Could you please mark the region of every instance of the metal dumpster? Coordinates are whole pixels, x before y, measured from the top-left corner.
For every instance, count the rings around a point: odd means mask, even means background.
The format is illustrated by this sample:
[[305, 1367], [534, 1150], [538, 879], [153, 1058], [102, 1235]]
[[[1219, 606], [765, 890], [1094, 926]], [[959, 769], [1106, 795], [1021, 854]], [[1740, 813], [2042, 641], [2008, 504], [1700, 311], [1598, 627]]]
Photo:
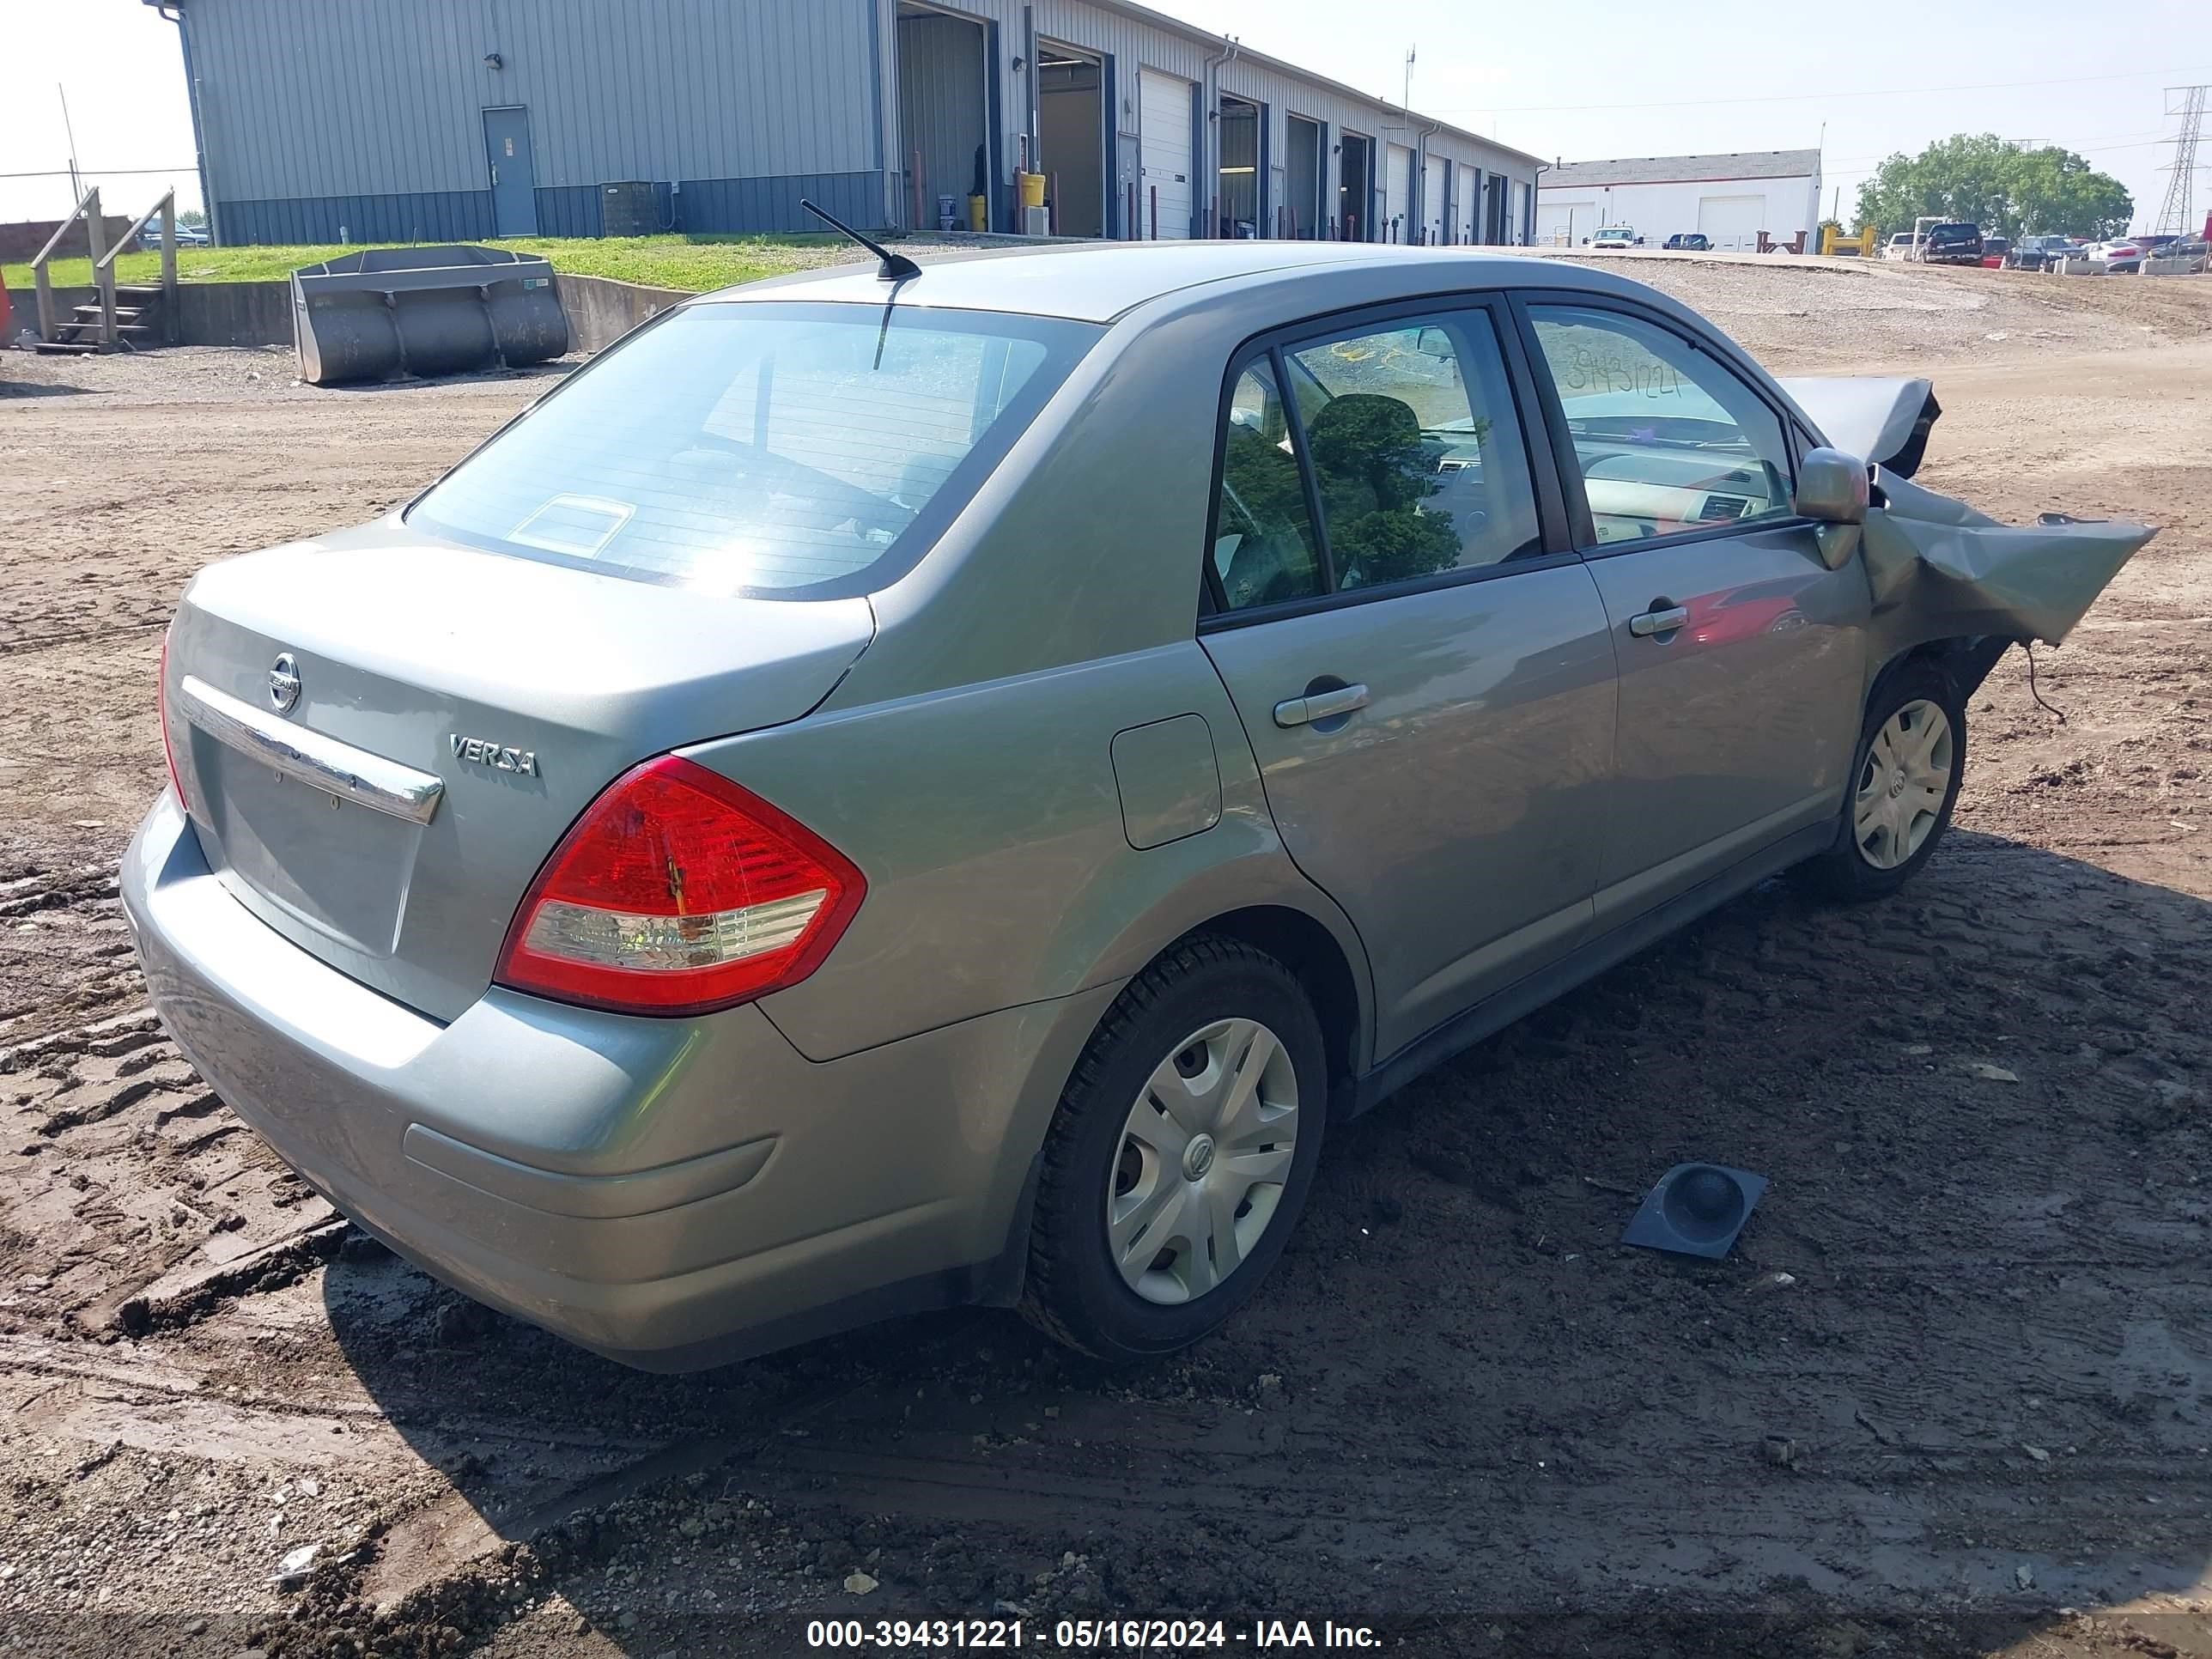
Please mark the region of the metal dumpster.
[[385, 379], [398, 370], [425, 376], [537, 363], [562, 356], [569, 349], [569, 334], [550, 261], [480, 246], [442, 246], [367, 250], [295, 271], [290, 277], [301, 379], [317, 386]]

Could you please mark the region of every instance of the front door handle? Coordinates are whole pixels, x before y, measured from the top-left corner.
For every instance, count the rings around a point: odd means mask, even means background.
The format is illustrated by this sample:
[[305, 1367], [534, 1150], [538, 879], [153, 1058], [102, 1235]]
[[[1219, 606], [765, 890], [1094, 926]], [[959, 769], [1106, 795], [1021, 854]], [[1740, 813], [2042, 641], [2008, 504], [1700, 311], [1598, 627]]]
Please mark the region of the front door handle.
[[1362, 683], [1278, 702], [1273, 709], [1273, 719], [1279, 726], [1290, 728], [1348, 714], [1365, 706], [1369, 700], [1369, 689]]
[[1686, 607], [1675, 605], [1664, 608], [1656, 608], [1630, 618], [1629, 628], [1632, 635], [1638, 637], [1650, 637], [1670, 634], [1679, 629], [1687, 623], [1689, 612]]

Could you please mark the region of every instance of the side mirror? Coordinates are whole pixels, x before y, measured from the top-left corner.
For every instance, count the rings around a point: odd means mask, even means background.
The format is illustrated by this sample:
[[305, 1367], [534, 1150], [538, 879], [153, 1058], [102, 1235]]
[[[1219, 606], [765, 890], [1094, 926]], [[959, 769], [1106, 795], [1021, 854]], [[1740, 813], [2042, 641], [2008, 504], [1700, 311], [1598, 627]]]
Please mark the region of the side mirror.
[[1870, 471], [1863, 460], [1833, 448], [1821, 447], [1808, 452], [1801, 461], [1794, 507], [1799, 515], [1816, 521], [1821, 560], [1829, 569], [1841, 569], [1856, 549], [1871, 498]]
[[1418, 332], [1414, 349], [1421, 355], [1442, 358], [1449, 358], [1455, 356], [1449, 336], [1442, 328], [1433, 325], [1425, 325]]

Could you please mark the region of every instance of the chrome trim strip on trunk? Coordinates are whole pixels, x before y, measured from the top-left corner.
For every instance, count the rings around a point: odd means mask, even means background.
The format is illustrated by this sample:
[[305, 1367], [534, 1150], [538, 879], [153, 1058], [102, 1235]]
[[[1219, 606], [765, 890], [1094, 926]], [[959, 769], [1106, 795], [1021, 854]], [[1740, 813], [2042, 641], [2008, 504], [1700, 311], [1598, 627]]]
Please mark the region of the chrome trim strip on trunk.
[[218, 690], [188, 674], [178, 687], [182, 712], [189, 721], [220, 742], [274, 768], [280, 775], [390, 816], [420, 823], [430, 822], [443, 792], [442, 780], [295, 725]]

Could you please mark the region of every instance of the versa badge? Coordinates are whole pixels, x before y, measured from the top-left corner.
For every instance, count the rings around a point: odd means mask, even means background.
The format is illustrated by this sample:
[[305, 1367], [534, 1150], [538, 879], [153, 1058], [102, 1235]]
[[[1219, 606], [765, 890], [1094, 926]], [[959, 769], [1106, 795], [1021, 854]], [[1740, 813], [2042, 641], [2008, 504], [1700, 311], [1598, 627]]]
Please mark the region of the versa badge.
[[449, 735], [449, 746], [455, 757], [466, 763], [527, 775], [540, 775], [535, 752], [501, 744], [490, 740], [465, 737], [457, 733]]

